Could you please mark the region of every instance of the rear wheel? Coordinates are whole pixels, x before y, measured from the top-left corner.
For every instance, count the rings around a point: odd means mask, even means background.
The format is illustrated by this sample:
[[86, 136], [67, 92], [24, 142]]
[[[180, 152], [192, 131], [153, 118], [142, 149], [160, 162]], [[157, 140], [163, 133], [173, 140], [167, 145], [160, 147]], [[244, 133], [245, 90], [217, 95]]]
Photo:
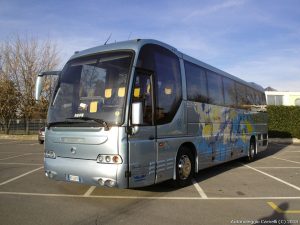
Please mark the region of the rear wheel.
[[189, 185], [191, 182], [191, 180], [194, 175], [194, 170], [195, 172], [194, 165], [194, 158], [189, 148], [185, 147], [181, 147], [178, 152], [176, 160], [176, 186], [183, 187]]
[[251, 139], [248, 153], [248, 162], [254, 161], [256, 157], [256, 149], [255, 140], [253, 139]]

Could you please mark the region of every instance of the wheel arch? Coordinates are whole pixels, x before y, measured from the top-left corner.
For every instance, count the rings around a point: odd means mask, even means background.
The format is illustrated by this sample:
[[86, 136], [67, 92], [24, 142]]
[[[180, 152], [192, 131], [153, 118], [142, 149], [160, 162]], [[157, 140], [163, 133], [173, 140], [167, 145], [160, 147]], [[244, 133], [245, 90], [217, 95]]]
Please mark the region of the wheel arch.
[[[180, 150], [180, 149], [184, 147], [189, 149], [191, 152], [194, 160], [193, 164], [194, 162], [194, 166], [195, 170], [194, 173], [197, 173], [198, 171], [198, 157], [195, 145], [191, 142], [185, 142], [183, 143], [179, 146], [179, 147], [177, 151], [176, 156], [176, 158], [178, 154]], [[176, 180], [176, 164], [175, 162], [173, 177], [174, 180]]]

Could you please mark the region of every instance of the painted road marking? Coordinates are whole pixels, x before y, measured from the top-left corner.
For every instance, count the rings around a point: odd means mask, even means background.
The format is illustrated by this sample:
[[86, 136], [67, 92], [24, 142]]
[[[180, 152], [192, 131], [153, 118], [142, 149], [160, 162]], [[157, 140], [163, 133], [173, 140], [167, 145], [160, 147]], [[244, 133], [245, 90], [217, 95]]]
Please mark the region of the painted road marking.
[[254, 167], [252, 168], [261, 169], [300, 169], [300, 167]]
[[196, 179], [192, 179], [192, 182], [194, 186], [198, 192], [201, 197], [201, 198], [206, 199], [208, 198], [204, 191], [200, 186], [195, 180]]
[[300, 162], [289, 160], [281, 158], [276, 157], [272, 157], [272, 158], [285, 161], [294, 163], [299, 164], [300, 164]]
[[45, 167], [42, 167], [44, 166], [40, 167], [36, 169], [30, 171], [26, 173], [20, 175], [14, 178], [8, 180], [1, 183], [0, 182], [0, 186], [4, 185], [16, 180], [21, 178], [32, 173], [37, 171]]
[[0, 162], [0, 165], [18, 165], [33, 166], [40, 166], [44, 164], [32, 163], [4, 163]]
[[273, 179], [278, 181], [291, 187], [299, 191], [300, 191], [300, 187], [297, 186], [283, 180], [279, 178], [264, 172], [248, 165], [246, 165], [242, 163], [240, 163], [244, 166], [255, 171], [260, 173]]
[[171, 197], [139, 196], [114, 196], [104, 195], [106, 196], [98, 195], [91, 195], [87, 196], [83, 195], [59, 194], [36, 193], [12, 192], [6, 192], [2, 191], [1, 190], [0, 195], [9, 195], [30, 196], [51, 197], [59, 197], [80, 198], [91, 198], [112, 199], [134, 199], [155, 200], [202, 200], [206, 201], [211, 200], [296, 200], [300, 200], [300, 196], [290, 197], [211, 197], [204, 199], [206, 198], [198, 197]]
[[9, 142], [0, 142], [0, 145], [9, 144], [16, 143], [20, 141], [11, 141]]
[[32, 155], [32, 153], [27, 153], [25, 154], [14, 156], [9, 157], [0, 159], [0, 161], [3, 160], [5, 160], [15, 158], [24, 156], [28, 155]]
[[267, 202], [272, 209], [279, 213], [286, 214], [300, 214], [300, 210], [283, 210], [274, 203], [272, 202]]
[[83, 196], [87, 197], [91, 195], [91, 193], [95, 190], [96, 186], [91, 186], [86, 192]]

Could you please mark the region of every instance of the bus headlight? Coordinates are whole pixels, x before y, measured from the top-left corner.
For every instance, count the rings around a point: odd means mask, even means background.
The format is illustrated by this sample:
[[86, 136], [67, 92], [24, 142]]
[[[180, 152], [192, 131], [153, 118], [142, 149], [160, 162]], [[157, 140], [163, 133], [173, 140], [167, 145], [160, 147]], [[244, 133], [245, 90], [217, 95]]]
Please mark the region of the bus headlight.
[[97, 162], [97, 163], [108, 164], [121, 164], [123, 161], [120, 155], [98, 155], [97, 160], [96, 158]]
[[55, 159], [56, 157], [55, 152], [50, 150], [46, 151], [44, 154], [45, 158], [50, 158]]

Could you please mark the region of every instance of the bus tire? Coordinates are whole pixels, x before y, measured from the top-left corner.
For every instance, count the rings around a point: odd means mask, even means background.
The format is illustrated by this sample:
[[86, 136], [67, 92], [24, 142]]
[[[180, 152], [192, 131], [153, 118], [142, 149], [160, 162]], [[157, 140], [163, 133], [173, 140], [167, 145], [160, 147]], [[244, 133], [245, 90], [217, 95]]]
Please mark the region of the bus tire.
[[176, 175], [175, 186], [179, 187], [183, 187], [188, 185], [191, 184], [191, 180], [194, 175], [195, 167], [194, 158], [190, 149], [184, 146], [181, 146], [179, 150], [176, 159]]
[[255, 141], [256, 140], [252, 139], [251, 138], [250, 143], [248, 154], [247, 161], [250, 162], [254, 161], [256, 157], [256, 148]]

